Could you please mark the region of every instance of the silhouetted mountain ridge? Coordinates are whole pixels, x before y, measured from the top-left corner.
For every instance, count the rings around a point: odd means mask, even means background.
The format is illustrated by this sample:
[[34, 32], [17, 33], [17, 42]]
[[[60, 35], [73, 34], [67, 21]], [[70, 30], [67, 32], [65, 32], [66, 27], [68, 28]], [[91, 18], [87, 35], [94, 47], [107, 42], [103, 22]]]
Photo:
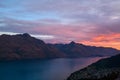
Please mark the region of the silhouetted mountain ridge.
[[5, 35], [7, 34], [0, 35], [0, 60], [8, 60], [25, 59], [40, 59], [57, 58], [72, 58], [87, 57], [100, 56], [104, 56], [108, 55], [106, 56], [114, 55], [120, 51], [112, 48], [109, 48], [97, 47], [82, 45], [84, 44], [79, 44], [72, 41], [71, 43], [67, 44], [47, 44], [43, 41], [30, 36], [28, 33], [23, 33], [25, 34], [9, 35]]
[[59, 52], [56, 48], [52, 47], [50, 47], [41, 40], [35, 38], [30, 36], [29, 34], [25, 33], [26, 34], [10, 35], [5, 35], [5, 34], [0, 36], [0, 60], [7, 60], [22, 59], [31, 59], [36, 58], [34, 59], [41, 58], [39, 59], [43, 58], [41, 59], [46, 58], [54, 58], [61, 57], [65, 57], [65, 55]]
[[73, 41], [68, 44], [48, 44], [49, 46], [53, 46], [57, 48], [58, 50], [63, 52], [64, 53], [69, 57], [73, 57], [71, 58], [76, 57], [74, 58], [79, 57], [86, 57], [101, 56], [111, 56], [117, 54], [119, 51], [120, 53], [120, 51], [113, 48], [99, 47], [93, 46], [89, 46], [77, 43], [76, 43]]

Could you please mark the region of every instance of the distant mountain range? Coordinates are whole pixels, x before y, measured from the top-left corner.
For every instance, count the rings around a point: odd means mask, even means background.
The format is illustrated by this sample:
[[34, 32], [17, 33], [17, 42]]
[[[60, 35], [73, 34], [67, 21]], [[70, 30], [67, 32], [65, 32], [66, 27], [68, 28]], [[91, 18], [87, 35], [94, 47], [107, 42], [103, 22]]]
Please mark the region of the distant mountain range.
[[47, 44], [41, 40], [35, 38], [30, 36], [29, 34], [25, 33], [24, 34], [12, 35], [5, 35], [7, 34], [0, 35], [0, 61], [3, 60], [11, 60], [28, 59], [41, 59], [58, 58], [73, 58], [86, 57], [103, 56], [109, 56], [117, 54], [119, 52], [120, 52], [119, 50], [111, 48], [99, 47], [92, 46], [88, 46], [81, 44], [73, 42], [72, 42], [68, 44]]
[[112, 48], [99, 47], [91, 46], [87, 46], [82, 44], [76, 43], [73, 41], [68, 44], [49, 44], [47, 45], [52, 46], [56, 48], [63, 53], [65, 53], [67, 57], [73, 58], [82, 57], [88, 57], [103, 56], [111, 56], [117, 54], [119, 51], [120, 53], [120, 51]]
[[118, 55], [110, 57], [111, 58], [102, 59], [97, 62], [92, 64], [85, 68], [75, 72], [70, 75], [67, 80], [120, 80], [120, 54], [118, 54]]

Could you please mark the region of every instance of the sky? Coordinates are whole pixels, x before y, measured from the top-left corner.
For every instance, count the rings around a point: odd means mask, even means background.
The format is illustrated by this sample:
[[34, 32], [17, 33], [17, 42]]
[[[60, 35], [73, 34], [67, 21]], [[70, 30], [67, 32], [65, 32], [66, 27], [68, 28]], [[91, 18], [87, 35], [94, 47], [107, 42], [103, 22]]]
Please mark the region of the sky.
[[115, 48], [120, 49], [120, 0], [0, 0], [0, 34], [11, 34], [28, 33], [35, 37], [43, 40], [47, 43], [68, 43], [72, 41], [74, 41], [78, 43], [82, 43], [87, 45], [98, 46], [111, 47]]

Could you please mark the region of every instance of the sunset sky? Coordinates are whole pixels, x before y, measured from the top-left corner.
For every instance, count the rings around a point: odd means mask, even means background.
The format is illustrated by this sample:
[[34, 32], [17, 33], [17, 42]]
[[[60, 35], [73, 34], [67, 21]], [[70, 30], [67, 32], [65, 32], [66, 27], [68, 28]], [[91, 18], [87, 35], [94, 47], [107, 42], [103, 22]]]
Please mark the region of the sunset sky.
[[120, 0], [0, 0], [0, 34], [9, 34], [24, 33], [28, 33], [35, 37], [36, 37], [43, 40], [48, 43], [68, 43], [72, 41], [74, 41], [78, 43], [83, 43], [83, 44], [99, 46], [111, 47], [115, 48], [120, 49]]

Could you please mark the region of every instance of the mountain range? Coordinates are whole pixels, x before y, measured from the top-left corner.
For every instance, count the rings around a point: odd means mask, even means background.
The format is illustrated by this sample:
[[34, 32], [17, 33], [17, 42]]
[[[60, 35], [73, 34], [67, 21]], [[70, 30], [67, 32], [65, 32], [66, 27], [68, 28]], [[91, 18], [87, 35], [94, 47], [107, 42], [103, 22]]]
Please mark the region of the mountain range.
[[87, 57], [104, 56], [109, 56], [114, 55], [120, 52], [119, 50], [112, 48], [98, 47], [92, 46], [88, 46], [81, 44], [73, 42], [73, 41], [67, 44], [48, 44], [43, 41], [30, 36], [28, 33], [23, 33], [25, 34], [9, 35], [5, 35], [7, 34], [0, 35], [0, 61], [9, 60], [13, 60], [30, 59], [43, 59], [60, 58], [72, 58]]

